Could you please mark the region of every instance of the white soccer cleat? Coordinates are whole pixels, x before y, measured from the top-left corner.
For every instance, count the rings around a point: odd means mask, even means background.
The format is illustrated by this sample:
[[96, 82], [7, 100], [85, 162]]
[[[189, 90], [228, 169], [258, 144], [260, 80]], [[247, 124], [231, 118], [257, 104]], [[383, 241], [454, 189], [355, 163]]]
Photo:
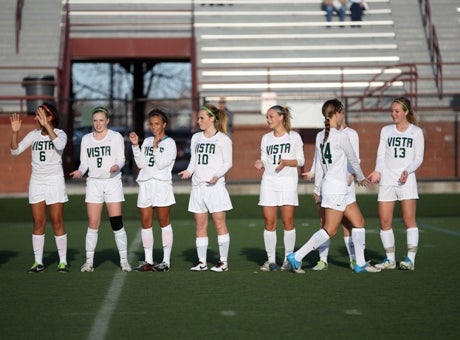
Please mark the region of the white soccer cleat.
[[80, 269], [81, 272], [93, 272], [94, 270], [93, 263], [89, 262], [85, 262], [85, 264], [84, 262]]
[[404, 260], [400, 262], [399, 267], [403, 270], [414, 270], [415, 268], [415, 267], [412, 261], [406, 256]]
[[374, 273], [381, 272], [382, 269], [378, 268], [375, 266], [373, 266], [368, 263], [364, 264], [366, 265], [361, 266], [355, 265], [353, 271], [356, 273]]
[[324, 261], [321, 260], [317, 262], [316, 266], [312, 268], [315, 271], [323, 271], [328, 270], [328, 263]]
[[292, 269], [292, 268], [288, 261], [285, 259], [283, 262], [282, 266], [281, 267], [281, 271], [291, 271]]
[[306, 273], [305, 270], [304, 270], [300, 267], [291, 271], [295, 272], [293, 273], [300, 274], [304, 274]]
[[219, 263], [215, 266], [211, 268], [211, 271], [216, 272], [223, 272], [228, 271], [228, 267], [227, 263], [226, 263], [219, 261]]
[[208, 269], [207, 264], [200, 261], [196, 266], [190, 268], [191, 271], [207, 271]]
[[130, 272], [132, 271], [132, 267], [130, 265], [127, 261], [121, 261], [120, 264], [121, 270], [124, 272]]
[[261, 266], [260, 266], [259, 270], [265, 272], [273, 271], [277, 271], [278, 267], [276, 263], [271, 263], [268, 261], [267, 261]]
[[386, 258], [380, 263], [375, 265], [374, 267], [375, 267], [382, 270], [391, 270], [396, 268], [396, 264], [395, 261], [392, 261], [387, 258]]
[[170, 266], [165, 262], [161, 262], [160, 264], [155, 265], [152, 267], [152, 271], [157, 272], [168, 272], [170, 270]]

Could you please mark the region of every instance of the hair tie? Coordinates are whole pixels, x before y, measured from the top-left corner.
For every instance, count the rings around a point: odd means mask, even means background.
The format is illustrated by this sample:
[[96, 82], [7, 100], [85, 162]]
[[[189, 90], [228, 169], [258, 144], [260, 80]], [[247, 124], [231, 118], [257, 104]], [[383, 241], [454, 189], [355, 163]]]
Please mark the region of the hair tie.
[[205, 106], [203, 106], [199, 109], [202, 110], [206, 111], [209, 115], [210, 115], [215, 118], [216, 121], [220, 121], [219, 120], [216, 116], [210, 109]]
[[39, 106], [39, 108], [42, 108], [45, 112], [45, 114], [52, 115], [54, 114], [51, 111], [45, 103]]
[[406, 111], [410, 111], [406, 104], [403, 102], [397, 99], [395, 99], [394, 102], [401, 104]]

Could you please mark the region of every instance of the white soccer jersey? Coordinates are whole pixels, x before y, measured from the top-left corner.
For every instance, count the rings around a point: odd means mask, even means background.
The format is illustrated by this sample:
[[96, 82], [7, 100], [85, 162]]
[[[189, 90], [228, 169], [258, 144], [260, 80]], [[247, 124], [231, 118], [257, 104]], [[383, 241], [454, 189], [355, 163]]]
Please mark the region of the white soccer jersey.
[[230, 138], [225, 134], [221, 132], [218, 132], [210, 138], [205, 137], [203, 132], [198, 132], [193, 135], [191, 141], [191, 157], [190, 162], [186, 170], [192, 174], [192, 184], [197, 185], [204, 184], [215, 176], [219, 177], [218, 182], [225, 182], [225, 175], [232, 166], [232, 143]]
[[[347, 135], [349, 139], [353, 149], [357, 157], [359, 162], [360, 162], [359, 142], [359, 136], [357, 132], [353, 129], [347, 126], [342, 130], [341, 131]], [[353, 170], [350, 164], [347, 165], [348, 172], [349, 174], [353, 174]]]
[[323, 195], [330, 194], [346, 194], [348, 183], [347, 177], [348, 175], [347, 164], [351, 166], [352, 173], [356, 174], [357, 180], [362, 180], [365, 178], [359, 164], [359, 160], [354, 151], [351, 143], [346, 133], [331, 127], [328, 139], [323, 146], [325, 130], [319, 132], [316, 137], [315, 150], [315, 193], [319, 192]]
[[384, 126], [381, 131], [375, 170], [381, 173], [380, 185], [397, 185], [402, 172], [406, 170], [409, 174], [406, 184], [415, 184], [416, 180], [415, 172], [423, 162], [424, 152], [424, 138], [422, 129], [412, 124], [403, 132], [398, 131], [395, 124]]
[[163, 181], [172, 181], [172, 175], [171, 173], [173, 168], [177, 153], [177, 149], [175, 141], [167, 136], [158, 143], [158, 148], [154, 149], [153, 145], [154, 137], [149, 137], [144, 140], [141, 148], [132, 146], [135, 162], [140, 171], [137, 178], [137, 182], [143, 182], [152, 179]]
[[[347, 126], [342, 130], [341, 131], [347, 135], [358, 159], [360, 163], [359, 141], [359, 136], [357, 132], [353, 129]], [[315, 169], [315, 159], [316, 157], [314, 155], [310, 172], [314, 173]], [[347, 164], [348, 173], [351, 174], [353, 173], [353, 170], [350, 164]]]
[[63, 130], [57, 129], [53, 129], [57, 136], [58, 137], [51, 141], [50, 135], [41, 135], [41, 129], [37, 129], [28, 133], [18, 145], [17, 150], [11, 150], [11, 155], [19, 155], [31, 145], [31, 162], [32, 168], [31, 181], [48, 182], [53, 181], [57, 178], [63, 177], [62, 159], [62, 155], [67, 142], [67, 135]]
[[[298, 183], [298, 167], [303, 167], [305, 159], [302, 140], [299, 134], [295, 131], [291, 131], [280, 137], [275, 137], [274, 132], [272, 131], [263, 136], [261, 142], [261, 160], [264, 166], [264, 172], [262, 178], [261, 185], [273, 191], [296, 191]], [[280, 171], [275, 170], [278, 164], [281, 159], [290, 160], [297, 160], [297, 167], [286, 166]]]
[[[96, 140], [93, 136], [92, 132], [85, 135], [82, 139], [81, 146], [80, 165], [78, 169], [83, 175], [88, 169], [88, 177], [90, 178], [105, 179], [118, 177], [121, 178], [121, 170], [125, 163], [124, 141], [122, 135], [119, 133], [109, 129], [107, 135], [101, 140]], [[119, 166], [119, 171], [110, 174], [110, 168], [116, 164]]]

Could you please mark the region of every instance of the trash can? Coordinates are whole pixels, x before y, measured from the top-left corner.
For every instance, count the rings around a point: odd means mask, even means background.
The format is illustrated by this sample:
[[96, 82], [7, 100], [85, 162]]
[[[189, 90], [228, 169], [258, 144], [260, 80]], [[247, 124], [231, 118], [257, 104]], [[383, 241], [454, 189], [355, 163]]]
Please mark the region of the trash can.
[[55, 79], [53, 75], [29, 75], [23, 79], [22, 86], [25, 88], [26, 96], [47, 96], [53, 98], [45, 99], [47, 98], [39, 99], [27, 99], [26, 104], [28, 114], [33, 115], [37, 107], [45, 102], [49, 102], [54, 104], [54, 95]]

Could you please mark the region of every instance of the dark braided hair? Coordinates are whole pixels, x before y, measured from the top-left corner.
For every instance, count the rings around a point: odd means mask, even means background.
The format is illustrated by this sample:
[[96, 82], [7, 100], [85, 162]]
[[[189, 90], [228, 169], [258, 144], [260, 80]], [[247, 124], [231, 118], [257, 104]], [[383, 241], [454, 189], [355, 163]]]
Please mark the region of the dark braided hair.
[[344, 109], [344, 107], [340, 100], [336, 99], [330, 99], [332, 100], [328, 100], [323, 104], [322, 109], [322, 113], [325, 118], [324, 125], [325, 123], [325, 133], [323, 142], [323, 146], [325, 144], [329, 136], [330, 128], [330, 119], [334, 114], [338, 112], [342, 112]]

